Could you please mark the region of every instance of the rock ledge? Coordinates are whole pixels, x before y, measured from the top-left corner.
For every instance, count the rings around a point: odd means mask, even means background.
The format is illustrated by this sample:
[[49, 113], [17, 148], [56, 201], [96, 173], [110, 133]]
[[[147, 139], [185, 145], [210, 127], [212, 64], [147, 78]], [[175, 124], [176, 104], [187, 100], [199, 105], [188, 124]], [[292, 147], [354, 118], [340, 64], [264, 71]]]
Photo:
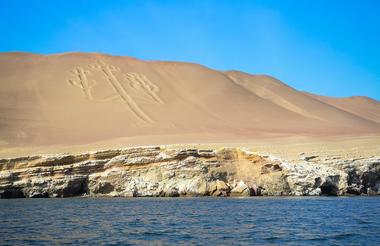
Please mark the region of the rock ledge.
[[302, 158], [298, 163], [290, 163], [275, 157], [262, 155], [239, 148], [207, 149], [184, 149], [180, 150], [156, 146], [109, 150], [72, 155], [68, 154], [32, 156], [7, 159], [0, 159], [0, 198], [15, 198], [28, 197], [32, 198], [49, 197], [91, 196], [126, 197], [154, 197], [165, 196], [169, 197], [186, 196], [231, 196], [278, 195], [310, 196], [321, 195], [380, 195], [380, 157], [347, 160], [334, 158], [320, 160], [316, 155], [311, 158]]

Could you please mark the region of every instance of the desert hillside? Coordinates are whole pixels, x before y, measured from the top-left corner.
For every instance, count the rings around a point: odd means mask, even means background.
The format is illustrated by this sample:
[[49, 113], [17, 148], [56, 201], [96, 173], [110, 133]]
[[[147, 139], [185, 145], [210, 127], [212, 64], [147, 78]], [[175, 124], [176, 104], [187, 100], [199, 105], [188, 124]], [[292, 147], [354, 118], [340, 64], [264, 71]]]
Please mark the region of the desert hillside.
[[309, 95], [323, 102], [343, 110], [359, 116], [360, 117], [370, 120], [375, 122], [380, 123], [380, 102], [368, 97], [362, 96], [356, 96], [341, 98], [335, 98], [318, 95], [310, 94], [312, 93], [306, 93]]
[[143, 144], [163, 143], [188, 142], [205, 142], [222, 140], [235, 142], [254, 138], [280, 136], [324, 136], [380, 134], [380, 103], [372, 99], [354, 98], [337, 99], [318, 96], [298, 91], [269, 76], [252, 75], [236, 71], [221, 72], [196, 64], [177, 62], [144, 61], [128, 57], [122, 57], [91, 53], [69, 53], [46, 56], [26, 53], [0, 53], [0, 148], [19, 146], [78, 145], [124, 138]]

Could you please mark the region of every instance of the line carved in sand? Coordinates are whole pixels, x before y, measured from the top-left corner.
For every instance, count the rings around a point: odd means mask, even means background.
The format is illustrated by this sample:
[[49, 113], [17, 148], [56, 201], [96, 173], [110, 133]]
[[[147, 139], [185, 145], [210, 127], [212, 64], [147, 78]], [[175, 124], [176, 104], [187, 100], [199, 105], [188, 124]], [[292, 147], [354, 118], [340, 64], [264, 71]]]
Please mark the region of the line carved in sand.
[[152, 98], [155, 101], [160, 104], [164, 104], [163, 100], [158, 96], [159, 87], [149, 80], [145, 75], [132, 72], [125, 74], [125, 78], [129, 83], [131, 87], [136, 89], [140, 89], [145, 92], [145, 94]]
[[88, 70], [86, 70], [82, 67], [78, 66], [78, 67], [70, 71], [76, 78], [77, 79], [72, 79], [68, 80], [69, 84], [75, 87], [77, 87], [81, 89], [85, 96], [88, 100], [92, 100], [93, 98], [91, 93], [91, 89], [95, 84], [95, 82], [90, 83], [87, 77], [90, 73], [90, 71]]
[[148, 116], [148, 114], [142, 110], [136, 102], [128, 93], [125, 89], [122, 84], [115, 75], [115, 71], [116, 72], [120, 71], [120, 68], [106, 63], [102, 61], [97, 62], [99, 63], [93, 64], [92, 63], [91, 67], [100, 71], [104, 74], [107, 80], [114, 89], [117, 94], [119, 95], [122, 100], [129, 108], [134, 115], [139, 119], [145, 122], [151, 123], [155, 122]]
[[148, 123], [154, 123], [153, 119], [138, 105], [138, 101], [142, 101], [153, 102], [159, 104], [164, 104], [158, 93], [160, 88], [146, 77], [145, 75], [133, 72], [123, 74], [119, 67], [109, 64], [101, 60], [97, 60], [95, 63], [88, 65], [87, 70], [80, 66], [70, 71], [76, 78], [68, 80], [70, 85], [81, 89], [86, 99], [90, 100], [94, 100], [93, 94], [91, 92], [96, 84], [96, 80], [89, 80], [88, 77], [91, 73], [90, 71], [102, 74], [103, 77], [113, 89], [115, 93], [106, 97], [101, 99], [101, 101], [108, 101], [119, 98], [125, 104], [135, 117], [141, 121]]

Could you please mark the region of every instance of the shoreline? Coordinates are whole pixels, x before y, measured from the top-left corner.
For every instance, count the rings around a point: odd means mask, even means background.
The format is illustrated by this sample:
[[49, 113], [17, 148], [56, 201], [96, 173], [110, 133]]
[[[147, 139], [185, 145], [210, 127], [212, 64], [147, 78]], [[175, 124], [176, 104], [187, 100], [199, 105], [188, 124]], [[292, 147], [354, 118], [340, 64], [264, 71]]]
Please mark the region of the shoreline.
[[344, 195], [323, 195], [307, 196], [285, 195], [281, 195], [277, 196], [273, 195], [247, 196], [177, 196], [179, 197], [159, 196], [155, 197], [149, 196], [129, 197], [125, 197], [119, 196], [120, 197], [98, 196], [90, 196], [84, 195], [64, 197], [43, 197], [35, 198], [37, 197], [7, 198], [0, 198], [0, 201], [23, 200], [86, 200], [125, 200], [129, 201], [138, 200], [143, 200], [152, 201], [163, 200], [167, 201], [174, 200], [212, 200], [216, 199], [237, 200], [254, 200], [277, 199], [281, 200], [284, 199], [304, 200], [303, 199], [309, 200], [330, 199], [348, 199], [352, 198], [359, 199], [373, 199], [379, 199], [380, 195], [370, 195], [366, 194], [354, 195], [346, 194]]
[[155, 146], [151, 147], [137, 147], [88, 152], [77, 154], [40, 155], [16, 158], [0, 159], [0, 198], [6, 198], [29, 197], [33, 198], [46, 197], [72, 197], [86, 194], [91, 197], [163, 197], [234, 196], [238, 197], [259, 196], [312, 196], [329, 195], [333, 196], [350, 195], [380, 195], [380, 156], [364, 156], [358, 157], [330, 155], [318, 155], [314, 152], [310, 153], [299, 153], [298, 159], [291, 158], [285, 159], [269, 154], [256, 152], [251, 148], [234, 147], [228, 148], [174, 148], [166, 146]]

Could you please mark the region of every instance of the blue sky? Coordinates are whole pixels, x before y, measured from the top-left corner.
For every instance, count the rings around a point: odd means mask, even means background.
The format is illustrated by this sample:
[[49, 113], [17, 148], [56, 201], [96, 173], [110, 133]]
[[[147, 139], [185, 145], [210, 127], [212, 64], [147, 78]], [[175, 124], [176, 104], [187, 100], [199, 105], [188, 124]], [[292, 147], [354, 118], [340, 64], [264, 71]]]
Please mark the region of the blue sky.
[[278, 0], [226, 1], [220, 0], [206, 1], [105, 1], [101, 0], [85, 1], [29, 1], [14, 1], [2, 1], [0, 8], [0, 51], [25, 51], [46, 54], [74, 51], [100, 52], [134, 57], [151, 60], [170, 60], [196, 62], [218, 70], [239, 70], [255, 74], [270, 74], [297, 89], [330, 96], [366, 95], [380, 100], [380, 1], [374, 0]]

